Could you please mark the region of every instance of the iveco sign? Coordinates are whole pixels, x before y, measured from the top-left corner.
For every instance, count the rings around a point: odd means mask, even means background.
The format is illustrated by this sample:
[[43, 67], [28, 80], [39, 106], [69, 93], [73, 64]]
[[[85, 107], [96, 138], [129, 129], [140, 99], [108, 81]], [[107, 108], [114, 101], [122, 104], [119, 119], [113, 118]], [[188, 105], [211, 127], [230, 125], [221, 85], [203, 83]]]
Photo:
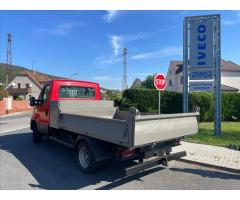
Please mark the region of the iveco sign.
[[221, 37], [220, 22], [221, 20], [220, 15], [203, 15], [201, 16], [190, 16], [184, 18], [183, 51], [183, 111], [188, 112], [188, 91], [199, 92], [197, 91], [206, 92], [214, 92], [214, 131], [216, 136], [221, 136], [221, 62]]
[[213, 67], [213, 22], [214, 21], [205, 19], [206, 20], [194, 20], [190, 21], [190, 45], [190, 49], [189, 68], [194, 67], [192, 68], [199, 67], [209, 68]]

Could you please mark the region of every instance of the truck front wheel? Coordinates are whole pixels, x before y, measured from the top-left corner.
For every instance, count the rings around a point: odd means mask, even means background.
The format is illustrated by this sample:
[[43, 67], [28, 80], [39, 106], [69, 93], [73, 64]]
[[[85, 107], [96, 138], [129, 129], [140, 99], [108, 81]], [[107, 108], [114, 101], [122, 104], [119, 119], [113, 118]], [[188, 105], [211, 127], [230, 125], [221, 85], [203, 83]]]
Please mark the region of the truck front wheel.
[[81, 142], [80, 142], [77, 149], [78, 149], [78, 161], [81, 171], [83, 171], [85, 173], [91, 173], [95, 171], [97, 167], [97, 164], [95, 156], [90, 146], [87, 142], [83, 141]]
[[34, 143], [40, 143], [42, 140], [42, 136], [40, 132], [38, 130], [36, 124], [33, 124], [32, 131], [33, 131], [32, 136], [33, 134], [33, 139]]

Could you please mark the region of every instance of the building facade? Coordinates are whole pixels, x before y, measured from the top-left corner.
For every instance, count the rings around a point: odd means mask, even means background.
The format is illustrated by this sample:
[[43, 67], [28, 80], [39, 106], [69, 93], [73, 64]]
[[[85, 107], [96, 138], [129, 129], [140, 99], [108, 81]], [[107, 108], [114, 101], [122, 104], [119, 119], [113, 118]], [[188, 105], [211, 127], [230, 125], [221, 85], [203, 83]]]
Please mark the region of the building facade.
[[20, 98], [23, 99], [28, 100], [30, 96], [38, 97], [43, 86], [47, 81], [52, 80], [46, 75], [40, 74], [35, 72], [25, 71], [24, 71], [15, 76], [15, 77], [5, 88], [8, 92], [13, 98], [14, 99]]
[[[231, 61], [226, 61], [222, 59], [221, 62], [221, 87], [222, 91], [227, 92], [240, 92], [240, 65], [236, 64]], [[171, 61], [168, 69], [167, 76], [167, 86], [166, 90], [171, 91], [179, 92], [182, 93], [183, 91], [183, 62], [181, 61]]]

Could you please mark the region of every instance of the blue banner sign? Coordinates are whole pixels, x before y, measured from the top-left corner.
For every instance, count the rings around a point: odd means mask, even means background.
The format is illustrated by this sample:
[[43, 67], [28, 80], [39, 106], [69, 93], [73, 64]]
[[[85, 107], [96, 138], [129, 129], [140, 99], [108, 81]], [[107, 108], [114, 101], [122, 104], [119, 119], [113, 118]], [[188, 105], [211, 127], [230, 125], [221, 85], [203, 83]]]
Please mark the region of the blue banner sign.
[[207, 71], [208, 70], [204, 71], [190, 71], [189, 74], [189, 79], [192, 80], [204, 80], [213, 79], [213, 72], [211, 71]]
[[201, 68], [206, 67], [204, 68], [209, 68], [213, 67], [213, 23], [212, 19], [207, 19], [203, 20], [194, 20], [190, 21], [190, 49], [189, 53], [190, 55], [189, 63], [189, 67], [196, 67]]
[[213, 81], [201, 81], [203, 82], [197, 81], [193, 81], [195, 82], [191, 82], [189, 83], [190, 87], [190, 91], [213, 91]]

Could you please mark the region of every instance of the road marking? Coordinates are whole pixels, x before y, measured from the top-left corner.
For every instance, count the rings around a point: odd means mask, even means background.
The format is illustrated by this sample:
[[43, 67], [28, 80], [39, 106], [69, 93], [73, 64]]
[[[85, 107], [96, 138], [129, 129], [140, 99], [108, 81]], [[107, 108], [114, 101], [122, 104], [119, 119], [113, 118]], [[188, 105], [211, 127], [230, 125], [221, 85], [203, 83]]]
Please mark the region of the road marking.
[[30, 127], [30, 125], [28, 125], [28, 126], [15, 129], [8, 130], [6, 131], [0, 132], [0, 134], [4, 133], [13, 132], [13, 131], [25, 129]]

